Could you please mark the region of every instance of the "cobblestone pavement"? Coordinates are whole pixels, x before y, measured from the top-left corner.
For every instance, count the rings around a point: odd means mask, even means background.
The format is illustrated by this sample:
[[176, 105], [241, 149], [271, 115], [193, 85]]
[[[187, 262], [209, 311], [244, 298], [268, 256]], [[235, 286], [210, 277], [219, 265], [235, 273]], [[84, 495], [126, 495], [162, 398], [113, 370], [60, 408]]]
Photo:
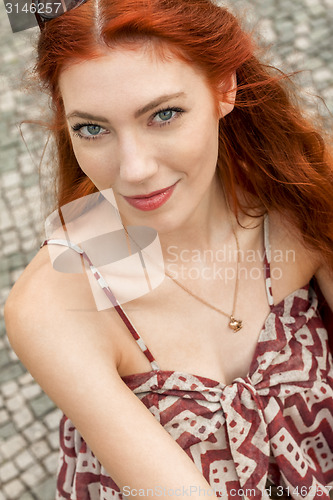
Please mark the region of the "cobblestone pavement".
[[[0, 7], [0, 81], [1, 85], [0, 100], [1, 119], [0, 124], [1, 149], [0, 174], [0, 385], [0, 500], [11, 499], [26, 500], [30, 499], [49, 500], [54, 499], [55, 477], [58, 443], [58, 426], [60, 413], [28, 374], [11, 349], [6, 337], [2, 312], [4, 302], [12, 285], [37, 251], [42, 237], [42, 212], [37, 166], [45, 138], [35, 130], [26, 136], [32, 159], [21, 139], [17, 126], [20, 121], [38, 117], [39, 110], [45, 108], [45, 102], [24, 91], [23, 71], [31, 64], [32, 52], [31, 40], [37, 35], [37, 28], [12, 34], [2, 1]], [[333, 0], [274, 0], [234, 1], [230, 0], [230, 4], [245, 13], [250, 26], [257, 24], [258, 31], [262, 34], [261, 45], [270, 47], [270, 62], [287, 71], [305, 69], [295, 80], [302, 86], [305, 105], [312, 114], [318, 110], [328, 121], [329, 109], [333, 112]], [[314, 96], [319, 94], [326, 102], [327, 108]]]

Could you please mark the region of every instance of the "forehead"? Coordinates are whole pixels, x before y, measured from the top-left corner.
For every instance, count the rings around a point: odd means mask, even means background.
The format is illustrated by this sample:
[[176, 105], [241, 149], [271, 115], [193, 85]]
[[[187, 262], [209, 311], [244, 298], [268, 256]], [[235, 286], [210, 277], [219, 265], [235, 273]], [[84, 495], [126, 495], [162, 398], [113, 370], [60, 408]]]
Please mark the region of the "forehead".
[[176, 93], [183, 93], [187, 95], [205, 92], [210, 94], [205, 78], [199, 70], [180, 59], [170, 51], [163, 54], [142, 44], [134, 50], [127, 48], [117, 48], [107, 49], [101, 57], [73, 64], [69, 66], [60, 74], [59, 87], [66, 109], [84, 105], [85, 107], [106, 106], [110, 102], [113, 106], [121, 104], [123, 108], [139, 105], [159, 95]]

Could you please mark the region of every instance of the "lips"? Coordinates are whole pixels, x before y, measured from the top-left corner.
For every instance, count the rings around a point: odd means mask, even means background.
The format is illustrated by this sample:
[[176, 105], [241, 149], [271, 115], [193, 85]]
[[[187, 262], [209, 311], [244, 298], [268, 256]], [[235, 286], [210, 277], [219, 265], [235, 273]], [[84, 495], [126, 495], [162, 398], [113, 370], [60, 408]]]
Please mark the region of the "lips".
[[132, 206], [140, 210], [145, 211], [155, 210], [164, 204], [169, 200], [172, 195], [177, 183], [176, 183], [171, 186], [157, 191], [155, 191], [146, 195], [139, 195], [131, 197], [124, 196], [127, 202]]

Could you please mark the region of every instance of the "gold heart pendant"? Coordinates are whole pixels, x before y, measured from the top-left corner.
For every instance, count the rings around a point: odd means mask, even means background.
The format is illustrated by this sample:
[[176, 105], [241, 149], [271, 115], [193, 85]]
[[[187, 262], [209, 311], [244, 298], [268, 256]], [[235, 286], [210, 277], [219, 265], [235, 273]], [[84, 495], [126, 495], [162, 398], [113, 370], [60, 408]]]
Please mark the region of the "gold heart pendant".
[[240, 320], [236, 320], [232, 315], [230, 318], [229, 327], [235, 331], [233, 332], [238, 332], [242, 327], [242, 321]]

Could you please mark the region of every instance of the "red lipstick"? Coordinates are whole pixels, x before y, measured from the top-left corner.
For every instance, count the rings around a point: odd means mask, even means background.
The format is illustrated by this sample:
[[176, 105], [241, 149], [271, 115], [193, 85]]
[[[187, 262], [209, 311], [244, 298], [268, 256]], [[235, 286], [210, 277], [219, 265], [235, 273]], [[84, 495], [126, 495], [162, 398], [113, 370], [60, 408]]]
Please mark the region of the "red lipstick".
[[123, 196], [129, 204], [138, 209], [143, 211], [147, 211], [154, 210], [158, 208], [168, 201], [172, 194], [175, 188], [177, 183], [176, 183], [169, 187], [156, 191], [155, 191], [146, 195], [139, 195], [131, 197]]

